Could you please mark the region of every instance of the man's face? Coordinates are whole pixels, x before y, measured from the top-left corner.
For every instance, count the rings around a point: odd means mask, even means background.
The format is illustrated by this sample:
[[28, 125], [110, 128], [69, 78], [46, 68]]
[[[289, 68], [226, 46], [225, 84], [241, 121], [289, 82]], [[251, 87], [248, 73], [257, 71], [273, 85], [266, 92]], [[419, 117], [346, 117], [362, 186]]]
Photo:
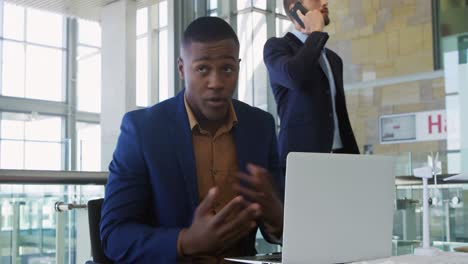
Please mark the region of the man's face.
[[209, 42], [192, 42], [182, 49], [182, 54], [178, 62], [179, 73], [185, 84], [185, 95], [192, 110], [199, 120], [197, 121], [219, 122], [223, 121], [227, 116], [234, 91], [238, 80], [239, 68], [239, 47], [233, 39], [225, 39], [225, 40]]
[[303, 0], [302, 3], [305, 8], [311, 11], [316, 9], [320, 11], [323, 14], [325, 25], [326, 26], [330, 24], [329, 13], [328, 4], [328, 0]]

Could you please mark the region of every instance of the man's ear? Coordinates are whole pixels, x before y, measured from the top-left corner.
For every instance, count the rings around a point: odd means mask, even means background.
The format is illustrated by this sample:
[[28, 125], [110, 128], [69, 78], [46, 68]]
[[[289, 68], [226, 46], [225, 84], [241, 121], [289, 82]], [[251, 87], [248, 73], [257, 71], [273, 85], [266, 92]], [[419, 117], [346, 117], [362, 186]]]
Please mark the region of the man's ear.
[[184, 80], [184, 63], [182, 58], [180, 56], [178, 59], [178, 69], [179, 75], [182, 80]]

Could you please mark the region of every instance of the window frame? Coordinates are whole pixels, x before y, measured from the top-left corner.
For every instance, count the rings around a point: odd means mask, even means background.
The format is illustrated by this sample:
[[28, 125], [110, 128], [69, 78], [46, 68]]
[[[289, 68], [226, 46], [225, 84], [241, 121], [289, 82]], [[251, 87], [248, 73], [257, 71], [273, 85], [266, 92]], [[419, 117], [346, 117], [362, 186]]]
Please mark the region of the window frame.
[[[101, 46], [97, 46], [86, 43], [84, 43], [80, 42], [79, 35], [79, 23], [80, 19], [76, 19], [76, 46], [72, 46], [71, 49], [76, 49], [75, 54], [76, 52], [75, 61], [76, 59], [76, 64], [74, 72], [76, 81], [73, 85], [75, 85], [76, 93], [76, 107], [78, 112], [90, 113], [94, 113], [99, 114], [101, 110], [101, 107], [99, 103], [99, 110], [98, 112], [94, 112], [86, 111], [86, 109], [80, 109], [79, 106], [79, 98], [78, 93], [79, 85], [78, 87], [79, 82], [78, 82], [80, 77], [79, 74], [79, 65], [80, 61], [88, 59], [98, 55], [102, 55], [102, 39], [101, 42]], [[95, 49], [95, 51], [91, 53], [84, 56], [78, 56], [78, 49], [82, 47], [85, 48]], [[102, 62], [100, 66], [100, 67], [102, 71]], [[101, 90], [102, 88], [102, 81], [101, 83]], [[102, 93], [100, 90], [100, 94], [102, 95]]]
[[[47, 48], [55, 50], [58, 50], [62, 52], [62, 60], [61, 97], [58, 101], [54, 100], [45, 100], [46, 101], [66, 102], [67, 94], [66, 80], [67, 58], [67, 21], [68, 19], [64, 16], [62, 16], [62, 43], [61, 47], [28, 41], [27, 36], [27, 30], [28, 10], [32, 8], [22, 7], [24, 13], [23, 22], [23, 40], [20, 40], [8, 38], [3, 35], [4, 13], [4, 8], [5, 2], [0, 3], [0, 58], [3, 58], [3, 43], [6, 42], [21, 44], [25, 55], [24, 59], [23, 80], [23, 89], [24, 96], [17, 98], [22, 98], [36, 100], [44, 100], [33, 97], [26, 97], [27, 91], [27, 82], [26, 82], [28, 74], [27, 51], [28, 47], [34, 47]], [[3, 63], [0, 67], [0, 96], [5, 97], [13, 97], [11, 96], [7, 96], [2, 94], [3, 86]], [[15, 4], [7, 3], [13, 5]]]
[[[43, 117], [45, 116], [51, 118], [59, 118], [60, 126], [59, 130], [60, 135], [60, 139], [58, 141], [46, 139], [31, 139], [26, 136], [26, 124], [28, 121], [24, 120], [19, 122], [23, 122], [23, 136], [20, 138], [4, 138], [0, 132], [0, 146], [4, 141], [15, 142], [20, 142], [23, 144], [22, 157], [22, 169], [26, 169], [26, 156], [27, 158], [26, 145], [28, 143], [39, 143], [60, 144], [61, 150], [60, 169], [64, 170], [67, 165], [67, 160], [70, 156], [66, 153], [69, 151], [70, 143], [64, 136], [66, 132], [64, 124], [65, 124], [65, 119], [62, 115], [48, 114], [44, 114], [32, 113], [16, 111], [0, 111], [0, 127], [3, 120], [3, 113], [14, 114], [22, 114], [27, 115], [33, 118], [38, 115]], [[4, 154], [0, 153], [0, 157]]]
[[[148, 54], [146, 62], [148, 71], [147, 78], [147, 84], [146, 91], [148, 95], [146, 105], [137, 105], [138, 108], [145, 108], [161, 101], [161, 88], [165, 89], [169, 89], [169, 87], [160, 87], [161, 63], [160, 48], [161, 44], [160, 40], [161, 32], [169, 30], [169, 21], [167, 20], [167, 24], [162, 26], [160, 24], [161, 21], [160, 16], [160, 7], [161, 3], [166, 2], [167, 6], [167, 12], [169, 12], [169, 0], [157, 0], [155, 3], [147, 7], [147, 28], [146, 32], [136, 36], [136, 41], [146, 37], [147, 39]], [[137, 86], [136, 89], [142, 89]]]
[[[0, 44], [4, 41], [13, 41], [21, 43], [24, 45], [32, 45], [50, 48], [59, 49], [63, 52], [62, 59], [62, 101], [54, 101], [23, 97], [16, 97], [0, 95], [0, 112], [27, 113], [25, 114], [37, 113], [40, 115], [49, 115], [61, 117], [62, 123], [62, 137], [61, 141], [66, 145], [62, 152], [61, 162], [63, 170], [76, 170], [76, 133], [76, 122], [83, 122], [100, 123], [100, 113], [93, 113], [80, 111], [76, 109], [77, 99], [76, 89], [77, 63], [76, 53], [78, 44], [78, 36], [77, 19], [64, 16], [62, 16], [63, 20], [62, 47], [58, 47], [36, 43], [32, 43], [26, 40], [22, 41], [3, 38], [3, 30], [4, 18], [3, 14], [5, 1], [0, 2]], [[0, 63], [0, 82], [2, 82], [3, 69]], [[0, 56], [3, 56], [3, 45], [0, 45]], [[29, 7], [23, 7], [25, 12]], [[27, 78], [25, 73], [23, 78]]]

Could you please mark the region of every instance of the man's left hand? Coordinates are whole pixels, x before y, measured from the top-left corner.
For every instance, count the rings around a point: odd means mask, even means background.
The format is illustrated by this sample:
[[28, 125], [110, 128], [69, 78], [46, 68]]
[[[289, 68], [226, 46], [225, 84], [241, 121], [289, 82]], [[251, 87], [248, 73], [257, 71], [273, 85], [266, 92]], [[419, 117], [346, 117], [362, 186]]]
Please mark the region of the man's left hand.
[[247, 167], [248, 174], [241, 172], [237, 173], [238, 177], [245, 185], [237, 184], [233, 187], [236, 190], [249, 201], [254, 203], [258, 203], [261, 207], [262, 214], [259, 219], [263, 224], [267, 233], [276, 239], [280, 239], [282, 237], [283, 223], [283, 205], [273, 184], [271, 174], [266, 169], [252, 164], [248, 164]]

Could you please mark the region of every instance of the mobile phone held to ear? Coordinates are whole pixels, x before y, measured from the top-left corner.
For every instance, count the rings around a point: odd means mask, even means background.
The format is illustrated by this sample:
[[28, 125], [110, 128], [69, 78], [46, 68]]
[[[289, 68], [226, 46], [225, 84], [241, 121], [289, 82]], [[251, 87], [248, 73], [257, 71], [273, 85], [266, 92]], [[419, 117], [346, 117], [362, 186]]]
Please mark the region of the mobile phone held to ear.
[[294, 4], [293, 8], [290, 11], [290, 16], [303, 28], [305, 28], [305, 26], [303, 22], [300, 18], [297, 13], [297, 10], [300, 10], [303, 15], [307, 15], [305, 14], [309, 11], [298, 1]]

